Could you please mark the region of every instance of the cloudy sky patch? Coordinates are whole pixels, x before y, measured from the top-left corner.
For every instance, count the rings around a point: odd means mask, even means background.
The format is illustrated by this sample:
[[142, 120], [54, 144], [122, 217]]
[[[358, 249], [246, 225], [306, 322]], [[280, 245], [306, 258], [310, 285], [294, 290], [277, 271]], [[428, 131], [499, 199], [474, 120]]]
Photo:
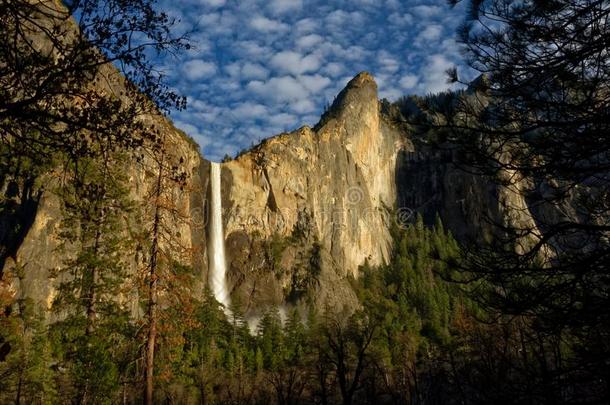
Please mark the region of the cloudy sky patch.
[[445, 70], [462, 62], [455, 38], [456, 29], [465, 16], [462, 7], [452, 9], [442, 0], [421, 1], [375, 0], [189, 0], [183, 2], [160, 0], [161, 7], [180, 21], [179, 31], [189, 31], [195, 47], [184, 55], [159, 61], [159, 65], [167, 72], [170, 85], [187, 97], [188, 105], [185, 111], [171, 113], [175, 124], [188, 133], [199, 143], [206, 158], [219, 161], [225, 153], [230, 155], [259, 142], [264, 138], [305, 125], [314, 125], [324, 109], [352, 77], [364, 70], [371, 72], [377, 79], [380, 96], [393, 100], [409, 94], [423, 94], [447, 90]]

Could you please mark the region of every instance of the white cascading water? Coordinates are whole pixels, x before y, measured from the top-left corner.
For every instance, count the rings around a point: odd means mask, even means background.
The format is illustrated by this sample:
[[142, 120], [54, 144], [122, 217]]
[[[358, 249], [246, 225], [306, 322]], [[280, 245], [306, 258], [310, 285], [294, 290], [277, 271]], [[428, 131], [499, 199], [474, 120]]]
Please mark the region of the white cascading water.
[[208, 250], [209, 254], [209, 286], [217, 301], [221, 303], [228, 310], [230, 302], [230, 297], [226, 281], [226, 269], [222, 215], [221, 190], [221, 171], [220, 164], [215, 162], [211, 162], [210, 178], [211, 186], [211, 195]]

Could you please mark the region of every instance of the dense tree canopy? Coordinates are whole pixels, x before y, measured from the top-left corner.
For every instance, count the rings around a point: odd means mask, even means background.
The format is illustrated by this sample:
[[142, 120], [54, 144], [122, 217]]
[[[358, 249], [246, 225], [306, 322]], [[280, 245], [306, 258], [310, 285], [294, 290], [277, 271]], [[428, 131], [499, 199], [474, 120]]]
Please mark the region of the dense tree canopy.
[[[497, 190], [510, 190], [516, 197], [501, 200], [520, 220], [497, 221], [498, 236], [488, 244], [460, 246], [439, 220], [427, 227], [422, 219], [392, 227], [393, 247], [388, 263], [373, 267], [365, 262], [351, 283], [360, 301], [357, 309], [294, 307], [286, 314], [271, 305], [259, 319], [246, 319], [235, 304], [227, 314], [209, 291], [193, 292], [199, 274], [172, 259], [184, 248], [166, 226], [184, 221], [173, 197], [187, 175], [169, 137], [145, 125], [144, 115], [183, 106], [183, 100], [167, 88], [149, 57], [151, 52], [175, 51], [187, 46], [183, 39], [172, 36], [169, 16], [155, 11], [153, 0], [57, 1], [0, 0], [0, 270], [24, 238], [44, 188], [39, 179], [46, 173], [62, 173], [61, 182], [53, 187], [61, 202], [60, 250], [69, 251], [56, 273], [58, 290], [48, 310], [27, 298], [17, 299], [0, 289], [0, 402], [149, 403], [370, 403], [415, 404], [604, 403], [610, 400], [610, 202], [610, 5], [605, 0], [559, 1], [470, 0], [468, 21], [459, 33], [468, 64], [482, 75], [464, 91], [416, 99], [411, 112], [426, 142], [448, 150], [456, 165], [496, 182]], [[317, 241], [304, 249], [302, 268], [293, 274], [289, 299], [305, 304], [322, 273], [323, 244]], [[151, 180], [143, 205], [135, 207], [126, 184], [126, 155], [135, 150], [145, 153]], [[279, 234], [264, 243], [270, 273], [277, 272], [287, 241]], [[15, 279], [20, 281], [26, 268], [14, 262]], [[452, 70], [451, 79], [459, 81], [458, 71]]]
[[[46, 191], [59, 197], [62, 209], [61, 253], [66, 260], [58, 273], [58, 295], [53, 304], [54, 314], [60, 321], [52, 325], [54, 357], [62, 371], [67, 398], [83, 403], [104, 401], [127, 380], [139, 379], [140, 337], [128, 306], [116, 299], [128, 290], [131, 300], [137, 300], [135, 276], [127, 277], [126, 270], [134, 263], [133, 250], [138, 227], [128, 219], [134, 211], [147, 212], [146, 207], [136, 207], [129, 201], [124, 162], [147, 156], [166, 156], [168, 146], [150, 118], [184, 106], [184, 99], [165, 86], [163, 74], [154, 66], [154, 54], [179, 51], [188, 47], [187, 38], [173, 34], [174, 20], [156, 9], [155, 0], [111, 0], [103, 1], [8, 0], [0, 2], [0, 193], [0, 281], [7, 258], [13, 258], [34, 220], [40, 199]], [[43, 311], [33, 303], [16, 307], [9, 289], [4, 283], [0, 288], [0, 317], [10, 324], [13, 317], [21, 318], [26, 330], [24, 311]], [[40, 329], [30, 330], [17, 340], [13, 334], [0, 335], [0, 358], [31, 355], [31, 351], [18, 350], [27, 342], [36, 340]], [[156, 206], [160, 195], [166, 192], [166, 177], [180, 177], [180, 164], [166, 157], [155, 169], [172, 165], [172, 173], [159, 169]], [[23, 396], [22, 387], [30, 382], [23, 368], [17, 382], [16, 402]], [[158, 320], [156, 315], [144, 326], [154, 331]], [[41, 402], [54, 401], [46, 392], [38, 396]], [[152, 367], [151, 363], [146, 369], [152, 387]], [[36, 346], [47, 354], [49, 344]], [[164, 270], [175, 275], [174, 267], [167, 265]], [[155, 345], [153, 340], [147, 351], [151, 355]], [[138, 239], [140, 249], [149, 244]], [[152, 248], [155, 263], [160, 261]]]
[[[477, 298], [489, 309], [505, 315], [525, 316], [536, 331], [566, 342], [569, 352], [553, 370], [557, 377], [586, 388], [583, 400], [608, 396], [608, 369], [610, 362], [610, 270], [610, 139], [610, 5], [605, 1], [530, 1], [493, 0], [489, 1], [469, 1], [469, 19], [459, 33], [468, 65], [482, 74], [467, 90], [450, 98], [443, 108], [428, 104], [430, 128], [434, 128], [440, 146], [452, 149], [457, 163], [467, 169], [488, 177], [501, 186], [522, 195], [528, 207], [524, 208], [519, 200], [505, 202], [508, 209], [525, 215], [530, 220], [499, 223], [500, 237], [488, 246], [473, 246], [467, 252], [463, 276], [488, 283], [489, 287]], [[453, 80], [459, 80], [457, 70], [448, 72]]]

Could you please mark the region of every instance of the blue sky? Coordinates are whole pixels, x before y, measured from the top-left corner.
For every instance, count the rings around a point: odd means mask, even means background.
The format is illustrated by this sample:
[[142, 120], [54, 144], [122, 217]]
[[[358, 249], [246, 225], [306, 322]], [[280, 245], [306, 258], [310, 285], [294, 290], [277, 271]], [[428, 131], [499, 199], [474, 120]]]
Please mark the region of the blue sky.
[[191, 35], [195, 47], [177, 58], [167, 58], [159, 62], [168, 76], [169, 82], [179, 93], [187, 96], [188, 107], [185, 111], [171, 113], [175, 124], [194, 138], [200, 145], [205, 157], [217, 161], [227, 154], [231, 155], [267, 137], [305, 125], [315, 125], [324, 108], [354, 75], [363, 70], [372, 72], [379, 86], [380, 97], [394, 100], [403, 95], [436, 92], [447, 89], [445, 70], [460, 62], [461, 58], [454, 34], [465, 15], [462, 7], [450, 8], [444, 0], [426, 1], [372, 0], [161, 0], [160, 7], [181, 21], [180, 30], [195, 30]]

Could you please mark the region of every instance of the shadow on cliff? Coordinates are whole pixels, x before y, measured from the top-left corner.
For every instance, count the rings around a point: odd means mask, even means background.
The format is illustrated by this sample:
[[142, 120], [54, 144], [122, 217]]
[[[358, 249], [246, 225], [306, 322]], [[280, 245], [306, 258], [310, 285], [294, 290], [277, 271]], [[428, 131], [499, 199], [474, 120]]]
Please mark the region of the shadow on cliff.
[[407, 223], [414, 223], [417, 216], [421, 215], [425, 224], [433, 225], [437, 214], [445, 217], [443, 203], [446, 192], [443, 186], [443, 180], [449, 161], [448, 157], [430, 150], [410, 152], [412, 151], [400, 150], [397, 155], [395, 170], [395, 181], [397, 202], [396, 207], [404, 213], [411, 213], [403, 216], [399, 219]]
[[13, 180], [5, 181], [0, 181], [0, 184], [7, 183], [2, 189], [3, 191], [2, 199], [0, 203], [0, 278], [2, 277], [4, 266], [8, 258], [15, 258], [18, 251], [34, 222], [43, 190], [34, 188], [35, 178], [29, 178], [21, 184]]
[[442, 150], [427, 146], [418, 145], [415, 152], [401, 150], [397, 155], [395, 171], [395, 184], [397, 192], [397, 203], [400, 225], [412, 224], [420, 214], [424, 223], [429, 226], [434, 225], [437, 214], [444, 224], [460, 242], [472, 244], [492, 240], [502, 216], [498, 209], [498, 187], [487, 178], [473, 174], [455, 164], [454, 158], [450, 151]]

